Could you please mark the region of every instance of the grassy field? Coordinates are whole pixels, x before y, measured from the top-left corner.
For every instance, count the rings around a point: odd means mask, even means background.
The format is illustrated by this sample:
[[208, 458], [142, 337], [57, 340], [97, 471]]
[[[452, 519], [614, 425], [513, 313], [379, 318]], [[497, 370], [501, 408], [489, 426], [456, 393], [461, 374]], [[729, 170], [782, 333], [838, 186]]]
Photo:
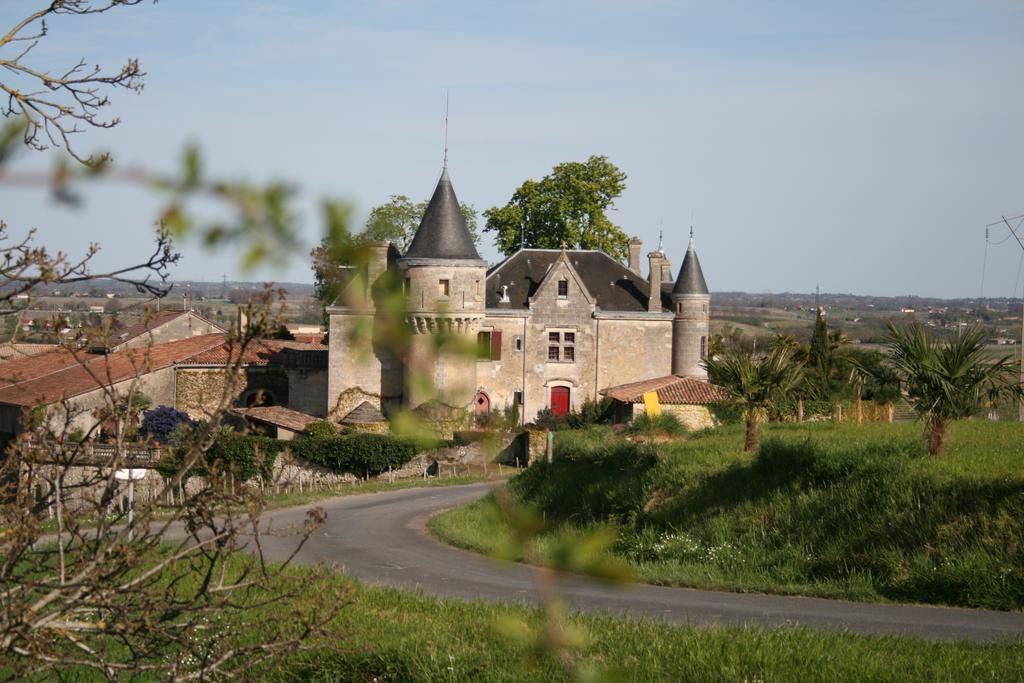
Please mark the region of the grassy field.
[[[922, 602], [1002, 609], [1024, 608], [1024, 424], [975, 421], [955, 424], [949, 450], [939, 458], [925, 455], [919, 424], [817, 425], [767, 425], [759, 454], [741, 456], [742, 433], [734, 427], [702, 432], [678, 442], [653, 446], [633, 444], [601, 428], [557, 434], [555, 463], [537, 463], [509, 483], [516, 499], [541, 511], [549, 529], [520, 558], [539, 563], [569, 539], [610, 524], [617, 529], [616, 554], [627, 560], [640, 580], [660, 584], [848, 598], [857, 600]], [[429, 523], [434, 534], [456, 545], [488, 553], [502, 546], [509, 531], [486, 500], [439, 516]]]

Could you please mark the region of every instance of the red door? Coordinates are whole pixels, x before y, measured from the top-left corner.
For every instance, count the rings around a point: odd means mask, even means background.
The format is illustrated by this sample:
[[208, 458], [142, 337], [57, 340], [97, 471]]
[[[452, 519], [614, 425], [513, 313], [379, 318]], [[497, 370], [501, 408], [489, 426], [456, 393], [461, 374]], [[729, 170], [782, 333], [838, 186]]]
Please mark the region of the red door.
[[551, 392], [550, 405], [553, 412], [559, 416], [565, 416], [569, 411], [569, 405], [570, 389], [567, 387], [552, 387]]
[[476, 413], [478, 416], [489, 412], [490, 406], [489, 396], [484, 392], [478, 392], [475, 399]]

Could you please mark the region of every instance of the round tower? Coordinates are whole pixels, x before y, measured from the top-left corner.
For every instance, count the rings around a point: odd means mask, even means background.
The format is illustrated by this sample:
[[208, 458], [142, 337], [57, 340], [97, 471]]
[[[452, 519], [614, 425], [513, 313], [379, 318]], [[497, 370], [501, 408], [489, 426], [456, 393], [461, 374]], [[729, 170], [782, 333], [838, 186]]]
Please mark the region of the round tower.
[[407, 304], [407, 319], [411, 332], [405, 366], [406, 377], [404, 395], [406, 405], [413, 407], [434, 399], [450, 406], [467, 407], [472, 403], [476, 388], [476, 359], [474, 353], [477, 329], [484, 316], [486, 263], [478, 254], [445, 167], [408, 251], [399, 262], [403, 274]]
[[679, 376], [706, 379], [708, 374], [702, 364], [707, 355], [709, 332], [709, 316], [710, 296], [694, 246], [693, 232], [691, 227], [690, 242], [671, 295], [674, 310], [672, 352], [672, 374]]

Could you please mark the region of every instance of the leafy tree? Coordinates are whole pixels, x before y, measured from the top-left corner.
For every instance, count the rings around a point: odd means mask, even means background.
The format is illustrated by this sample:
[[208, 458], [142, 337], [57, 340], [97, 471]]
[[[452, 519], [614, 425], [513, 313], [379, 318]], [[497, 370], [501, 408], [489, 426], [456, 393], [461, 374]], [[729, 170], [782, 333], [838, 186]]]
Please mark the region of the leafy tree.
[[1021, 398], [1023, 392], [1019, 380], [1019, 365], [1007, 355], [994, 361], [987, 359], [985, 345], [986, 331], [978, 324], [946, 341], [940, 341], [930, 336], [918, 322], [901, 329], [889, 322], [886, 346], [889, 352], [889, 366], [899, 379], [915, 411], [925, 424], [925, 438], [929, 454], [939, 455], [946, 444], [948, 424], [953, 421], [971, 417], [1005, 397]]
[[751, 351], [733, 349], [718, 357], [711, 357], [704, 361], [709, 381], [726, 389], [737, 403], [743, 407], [746, 430], [743, 450], [748, 453], [758, 447], [759, 426], [773, 407], [787, 398], [802, 379], [802, 366], [793, 360], [791, 352], [783, 347], [778, 347], [763, 355], [758, 355]]
[[[426, 211], [428, 200], [414, 203], [406, 195], [392, 195], [387, 203], [374, 207], [371, 211], [364, 229], [356, 238], [383, 241], [392, 241], [403, 254], [408, 247]], [[480, 242], [477, 227], [477, 213], [473, 206], [463, 202], [460, 207], [474, 242]]]
[[[361, 245], [368, 241], [391, 241], [403, 254], [411, 241], [426, 211], [428, 200], [414, 203], [405, 195], [392, 195], [386, 203], [373, 208], [362, 231], [353, 235], [347, 232], [329, 229], [333, 225], [348, 225], [350, 217], [349, 206], [327, 202], [323, 208], [329, 232], [311, 252], [315, 296], [324, 306], [334, 303], [346, 278], [346, 274], [351, 264], [364, 261], [359, 252]], [[479, 242], [476, 210], [471, 204], [461, 203], [460, 207], [474, 242]]]
[[608, 218], [607, 212], [613, 209], [613, 204], [625, 188], [626, 175], [604, 156], [592, 156], [585, 162], [567, 162], [555, 166], [550, 174], [538, 181], [528, 179], [517, 189], [504, 207], [493, 207], [484, 212], [486, 219], [485, 232], [494, 232], [498, 248], [506, 255], [512, 254], [522, 246], [540, 248], [558, 248], [564, 243], [570, 248], [601, 249], [617, 258], [625, 258], [628, 250], [628, 236]]

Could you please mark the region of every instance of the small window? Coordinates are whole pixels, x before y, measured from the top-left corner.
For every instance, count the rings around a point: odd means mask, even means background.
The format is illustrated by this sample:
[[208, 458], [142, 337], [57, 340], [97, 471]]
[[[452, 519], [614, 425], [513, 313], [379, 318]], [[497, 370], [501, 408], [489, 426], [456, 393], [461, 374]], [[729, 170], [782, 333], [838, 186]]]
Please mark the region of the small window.
[[700, 359], [707, 359], [707, 337], [703, 335], [700, 339]]
[[569, 362], [574, 362], [574, 347], [570, 346], [563, 347], [563, 360]]
[[518, 407], [523, 405], [523, 391], [515, 391], [513, 394], [513, 404]]
[[564, 279], [558, 281], [558, 298], [566, 298], [568, 295], [568, 281]]
[[678, 313], [682, 313], [683, 311], [683, 307], [682, 303], [678, 303], [677, 306], [677, 311]]
[[516, 351], [522, 351], [523, 347], [523, 341], [522, 337], [517, 336], [514, 340], [514, 347]]
[[549, 343], [560, 343], [560, 332], [549, 332]]
[[706, 303], [702, 305], [702, 309], [703, 313], [707, 313], [708, 308]]
[[441, 297], [449, 297], [450, 293], [450, 281], [447, 279], [440, 279], [438, 286], [438, 295]]
[[477, 336], [477, 359], [489, 360], [491, 351], [491, 332], [487, 331], [480, 331]]
[[499, 329], [491, 331], [480, 331], [477, 335], [477, 356], [478, 360], [487, 360], [494, 361], [501, 360], [501, 355], [502, 333]]
[[575, 344], [575, 332], [565, 332], [563, 336], [563, 340], [565, 344]]
[[549, 346], [548, 353], [548, 361], [558, 361], [560, 357], [560, 347], [556, 346]]

